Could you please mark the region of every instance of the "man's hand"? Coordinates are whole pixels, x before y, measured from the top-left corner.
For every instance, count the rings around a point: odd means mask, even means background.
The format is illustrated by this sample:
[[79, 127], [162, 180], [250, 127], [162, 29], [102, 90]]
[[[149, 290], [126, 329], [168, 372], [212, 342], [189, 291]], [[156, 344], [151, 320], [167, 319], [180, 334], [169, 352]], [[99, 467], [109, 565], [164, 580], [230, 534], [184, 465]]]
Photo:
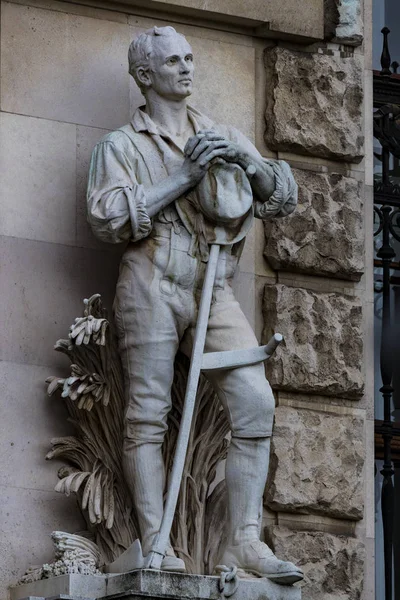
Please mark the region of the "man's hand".
[[208, 169], [212, 163], [219, 159], [222, 159], [228, 162], [236, 163], [245, 170], [249, 178], [254, 176], [256, 169], [250, 156], [236, 143], [226, 139], [222, 136], [211, 130], [204, 130], [189, 139], [184, 149], [185, 161], [190, 158], [193, 165], [191, 171], [195, 171], [194, 175], [195, 183], [199, 181]]
[[196, 185], [202, 178], [210, 167], [213, 160], [223, 157], [230, 142], [214, 131], [210, 130], [206, 131], [202, 131], [189, 139], [184, 149], [185, 158], [182, 168], [192, 185]]

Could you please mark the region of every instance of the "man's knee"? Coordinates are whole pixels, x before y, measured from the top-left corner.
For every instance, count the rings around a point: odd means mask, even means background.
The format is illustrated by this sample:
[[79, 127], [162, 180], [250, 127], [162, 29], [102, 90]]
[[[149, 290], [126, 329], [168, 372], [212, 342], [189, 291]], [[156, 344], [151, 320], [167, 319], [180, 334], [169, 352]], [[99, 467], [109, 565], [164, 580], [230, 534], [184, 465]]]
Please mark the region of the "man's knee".
[[124, 450], [127, 451], [132, 448], [148, 443], [162, 444], [167, 430], [167, 426], [164, 420], [160, 419], [143, 419], [137, 418], [135, 419], [126, 419], [124, 430]]
[[237, 410], [230, 410], [230, 414], [232, 422], [232, 431], [233, 435], [246, 438], [257, 437], [266, 437], [272, 435], [273, 422], [275, 407], [275, 402], [271, 388], [264, 375], [261, 377], [255, 377], [246, 382], [246, 391], [242, 398]]

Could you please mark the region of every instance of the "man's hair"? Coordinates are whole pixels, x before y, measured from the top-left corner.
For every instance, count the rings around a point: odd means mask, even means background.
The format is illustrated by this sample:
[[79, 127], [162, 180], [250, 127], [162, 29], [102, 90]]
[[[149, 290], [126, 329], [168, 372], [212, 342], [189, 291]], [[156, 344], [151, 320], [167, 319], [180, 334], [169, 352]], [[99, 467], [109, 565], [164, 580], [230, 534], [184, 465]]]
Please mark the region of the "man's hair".
[[172, 26], [160, 27], [155, 26], [135, 38], [130, 45], [128, 53], [129, 71], [130, 75], [134, 78], [143, 95], [145, 91], [145, 87], [140, 82], [137, 77], [137, 72], [140, 67], [146, 69], [150, 69], [150, 59], [153, 49], [153, 43], [155, 38], [161, 36], [167, 37], [176, 36], [180, 36], [184, 38], [183, 34], [179, 34]]

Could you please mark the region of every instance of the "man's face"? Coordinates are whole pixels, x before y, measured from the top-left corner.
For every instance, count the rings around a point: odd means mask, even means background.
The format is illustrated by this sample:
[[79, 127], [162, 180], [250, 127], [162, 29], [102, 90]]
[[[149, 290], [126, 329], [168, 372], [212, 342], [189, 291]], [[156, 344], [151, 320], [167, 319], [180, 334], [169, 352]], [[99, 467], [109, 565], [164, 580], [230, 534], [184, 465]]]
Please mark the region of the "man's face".
[[187, 41], [182, 36], [176, 35], [171, 36], [163, 36], [155, 37], [153, 44], [153, 51], [151, 55], [150, 64], [149, 76], [151, 80], [151, 86], [158, 95], [165, 98], [177, 100], [187, 97], [192, 94], [194, 68], [192, 50]]

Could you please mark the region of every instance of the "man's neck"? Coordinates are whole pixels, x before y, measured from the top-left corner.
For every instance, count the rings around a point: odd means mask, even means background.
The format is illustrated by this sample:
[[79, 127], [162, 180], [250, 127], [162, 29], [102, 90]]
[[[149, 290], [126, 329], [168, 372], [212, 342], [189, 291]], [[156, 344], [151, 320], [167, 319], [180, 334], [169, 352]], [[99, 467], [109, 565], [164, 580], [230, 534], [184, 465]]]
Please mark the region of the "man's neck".
[[156, 94], [149, 93], [146, 98], [146, 112], [159, 128], [164, 129], [172, 135], [182, 135], [191, 125], [188, 117], [186, 99], [178, 100], [177, 101], [163, 98]]

